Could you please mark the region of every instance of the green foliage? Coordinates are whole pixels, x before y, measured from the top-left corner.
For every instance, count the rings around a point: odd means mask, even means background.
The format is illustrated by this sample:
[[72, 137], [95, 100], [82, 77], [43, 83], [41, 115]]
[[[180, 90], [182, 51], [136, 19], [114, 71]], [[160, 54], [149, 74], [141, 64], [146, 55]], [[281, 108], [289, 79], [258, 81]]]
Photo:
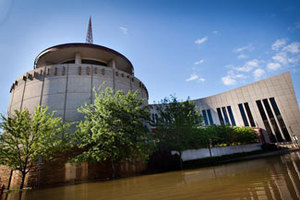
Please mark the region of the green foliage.
[[200, 127], [202, 123], [202, 119], [198, 110], [193, 102], [189, 100], [183, 102], [179, 102], [176, 97], [172, 96], [170, 98], [166, 98], [160, 102], [156, 107], [158, 114], [157, 120], [153, 124], [156, 128], [154, 131], [155, 136], [158, 138], [160, 148], [178, 151], [180, 153], [188, 147], [194, 134], [194, 129]]
[[[9, 117], [1, 116], [2, 120], [0, 126], [3, 131], [2, 135], [0, 135], [0, 165], [4, 165], [12, 167], [13, 169], [21, 171], [23, 178], [31, 170], [33, 165], [37, 162], [39, 156], [41, 156], [45, 159], [51, 159], [54, 152], [60, 150], [63, 146], [64, 142], [60, 135], [65, 132], [68, 124], [63, 123], [61, 117], [54, 117], [54, 112], [47, 114], [48, 108], [37, 107], [31, 117], [28, 110], [20, 111], [15, 110], [14, 116]], [[22, 182], [21, 184], [21, 190], [23, 187]]]
[[149, 110], [149, 106], [143, 105], [144, 99], [138, 98], [139, 94], [139, 91], [134, 92], [130, 91], [125, 95], [123, 91], [121, 90], [114, 92], [112, 88], [107, 87], [103, 92], [100, 87], [98, 90], [94, 89], [95, 95], [95, 99], [94, 104], [86, 104], [77, 110], [84, 115], [86, 120], [80, 122], [73, 142], [76, 146], [83, 152], [71, 160], [78, 162], [87, 161], [95, 161], [100, 162], [108, 160], [113, 162], [120, 161], [130, 161], [135, 162], [138, 158], [139, 162], [148, 159], [152, 144], [149, 132], [149, 130], [146, 125], [150, 117]]
[[254, 130], [253, 130], [249, 127], [240, 127], [224, 126], [211, 125], [213, 126], [208, 126], [204, 128], [200, 128], [194, 129], [193, 133], [189, 139], [189, 144], [187, 148], [187, 149], [206, 148], [207, 148], [210, 139], [212, 145], [215, 146], [226, 146], [233, 145], [248, 144], [257, 142], [257, 135]]

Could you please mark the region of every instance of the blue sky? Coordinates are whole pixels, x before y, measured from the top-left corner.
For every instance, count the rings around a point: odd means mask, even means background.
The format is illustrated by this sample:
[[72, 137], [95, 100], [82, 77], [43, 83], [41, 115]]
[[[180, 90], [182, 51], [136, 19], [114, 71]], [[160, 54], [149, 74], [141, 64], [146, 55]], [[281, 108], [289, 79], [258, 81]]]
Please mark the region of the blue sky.
[[127, 57], [133, 63], [136, 76], [145, 83], [150, 95], [149, 102], [157, 101], [173, 93], [180, 99], [185, 99], [189, 96], [193, 99], [209, 96], [248, 84], [287, 71], [291, 72], [297, 98], [299, 104], [300, 98], [300, 1], [247, 1], [243, 0], [233, 1], [209, 1], [143, 0], [128, 0], [124, 1], [104, 0], [91, 1], [87, 0], [61, 0], [42, 1], [0, 0], [0, 57], [1, 63], [0, 72], [2, 76], [0, 80], [0, 112], [5, 113], [9, 102], [9, 89], [14, 80], [22, 74], [32, 69], [35, 57], [43, 50], [51, 46], [63, 43], [76, 42], [85, 42], [88, 20], [89, 16], [92, 16], [94, 43], [109, 47], [118, 51]]

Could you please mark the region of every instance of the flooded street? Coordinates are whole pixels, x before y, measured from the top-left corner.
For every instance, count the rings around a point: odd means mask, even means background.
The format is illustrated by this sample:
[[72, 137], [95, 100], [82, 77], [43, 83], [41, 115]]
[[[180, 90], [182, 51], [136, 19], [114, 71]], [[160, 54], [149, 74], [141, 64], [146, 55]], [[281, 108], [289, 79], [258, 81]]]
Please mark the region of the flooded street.
[[[45, 189], [29, 191], [22, 195], [22, 199], [31, 200], [39, 199], [40, 200], [86, 200], [119, 199], [134, 200], [151, 199], [155, 200], [166, 199], [242, 199], [300, 199], [300, 152], [295, 152], [289, 154], [253, 160], [227, 164], [219, 166], [202, 168], [198, 169], [142, 176], [104, 182], [88, 183]], [[18, 199], [13, 193], [8, 199]]]

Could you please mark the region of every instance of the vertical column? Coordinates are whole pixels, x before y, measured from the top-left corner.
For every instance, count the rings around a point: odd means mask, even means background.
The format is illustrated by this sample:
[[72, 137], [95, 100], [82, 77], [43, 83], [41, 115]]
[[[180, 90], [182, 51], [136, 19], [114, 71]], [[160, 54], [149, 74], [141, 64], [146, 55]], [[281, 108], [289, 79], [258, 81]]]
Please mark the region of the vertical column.
[[44, 87], [44, 83], [46, 71], [46, 65], [44, 68], [42, 82], [43, 80], [42, 85], [40, 97], [40, 101], [39, 104], [41, 107], [42, 103], [43, 95]]
[[113, 59], [109, 61], [111, 62], [108, 63], [108, 66], [112, 67], [113, 71], [112, 69], [113, 75], [113, 89], [115, 92], [115, 75], [116, 67], [115, 60]]
[[91, 94], [90, 98], [90, 102], [92, 105], [93, 101], [93, 80], [94, 68], [92, 64], [91, 67], [91, 92], [90, 96]]
[[81, 64], [81, 55], [78, 53], [76, 53], [75, 56], [75, 64]]
[[14, 82], [14, 86], [11, 91], [11, 97], [9, 106], [8, 115], [9, 117], [12, 111], [11, 110], [13, 102], [15, 90], [16, 85], [15, 84]]
[[69, 65], [67, 65], [66, 75], [66, 79], [65, 92], [64, 102], [64, 106], [63, 110], [64, 108], [63, 115], [63, 121], [65, 121], [66, 111], [67, 97], [68, 87], [68, 83], [69, 69]]
[[20, 106], [20, 111], [22, 111], [22, 109], [24, 97], [26, 87], [27, 79], [27, 73], [25, 77], [23, 74], [23, 78], [24, 84], [22, 96]]
[[133, 77], [129, 76], [130, 86], [130, 90], [132, 90], [132, 78]]

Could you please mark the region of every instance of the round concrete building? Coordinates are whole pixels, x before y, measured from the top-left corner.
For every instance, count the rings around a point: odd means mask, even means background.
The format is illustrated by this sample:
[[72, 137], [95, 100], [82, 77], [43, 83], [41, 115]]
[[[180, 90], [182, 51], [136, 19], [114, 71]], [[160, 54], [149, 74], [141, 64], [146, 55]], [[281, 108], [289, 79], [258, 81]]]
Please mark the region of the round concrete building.
[[21, 75], [13, 84], [10, 91], [11, 95], [10, 101], [8, 109], [8, 114], [12, 114], [16, 110], [22, 110], [26, 108], [32, 113], [36, 107], [40, 105], [45, 106], [49, 106], [49, 109], [57, 111], [57, 115], [62, 117], [65, 121], [77, 121], [83, 119], [83, 116], [77, 112], [77, 108], [86, 103], [92, 103], [94, 99], [93, 88], [97, 88], [106, 82], [105, 87], [111, 87], [115, 90], [122, 90], [126, 93], [130, 90], [140, 90], [140, 98], [145, 98], [148, 102], [148, 93], [146, 88], [142, 82], [134, 76], [134, 69], [130, 61], [123, 55], [116, 51], [106, 47], [89, 43], [69, 43], [51, 47], [41, 52], [36, 58], [34, 62], [34, 69]]

